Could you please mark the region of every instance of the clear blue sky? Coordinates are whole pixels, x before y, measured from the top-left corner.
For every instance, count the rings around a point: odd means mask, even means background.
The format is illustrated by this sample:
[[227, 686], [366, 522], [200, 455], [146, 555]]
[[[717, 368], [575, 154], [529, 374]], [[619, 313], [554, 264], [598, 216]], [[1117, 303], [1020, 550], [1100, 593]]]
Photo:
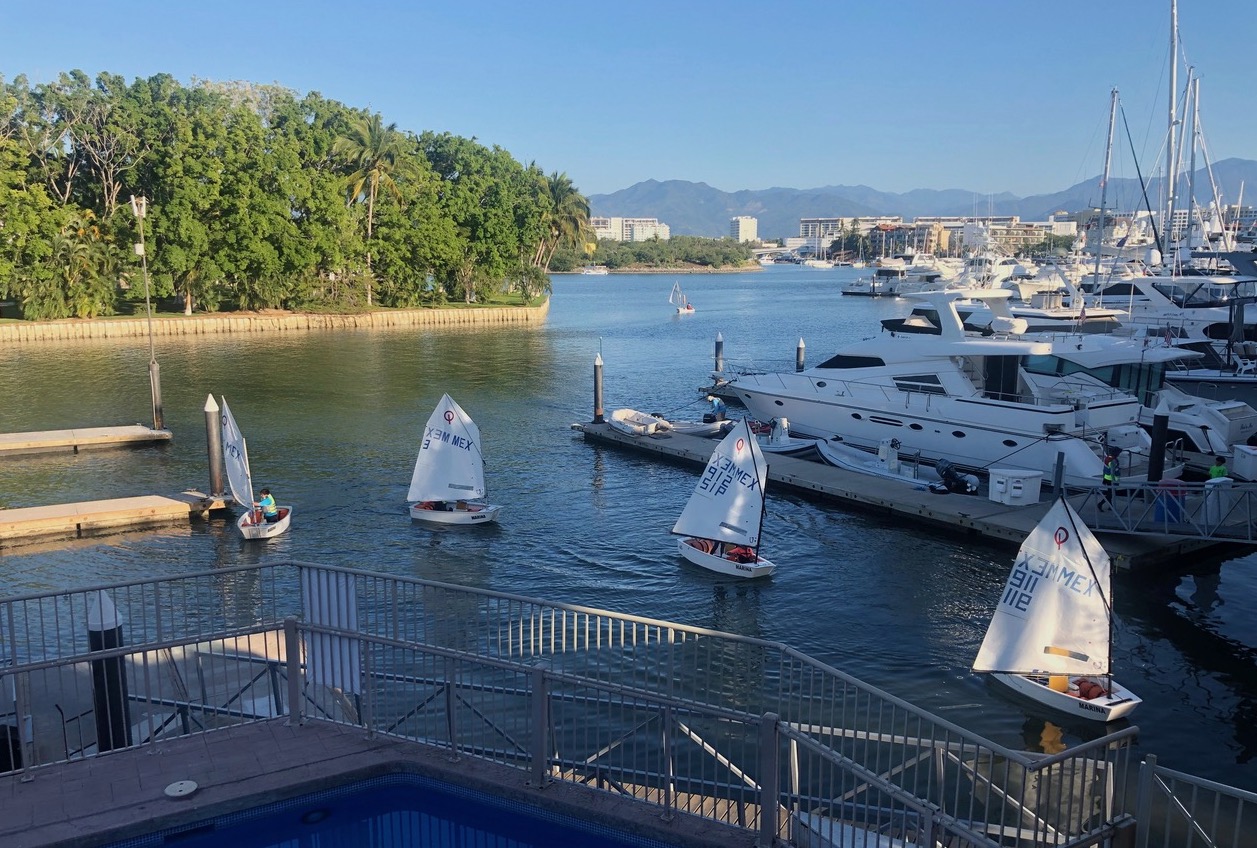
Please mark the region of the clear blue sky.
[[[752, 2], [744, 0], [642, 0], [620, 4], [562, 0], [379, 0], [373, 3], [273, 0], [47, 2], [0, 0], [0, 75], [46, 82], [62, 71], [113, 72], [131, 79], [166, 72], [188, 85], [193, 79], [274, 83], [377, 111], [403, 129], [447, 131], [504, 147], [520, 160], [567, 173], [585, 194], [609, 193], [649, 178], [700, 181], [724, 190], [863, 184], [885, 191], [957, 188], [988, 194], [1009, 191], [1022, 196], [1059, 190], [1100, 173], [1110, 88], [1118, 88], [1145, 175], [1155, 167], [1166, 123], [1170, 0], [859, 0]], [[1251, 0], [1179, 0], [1179, 26], [1183, 47], [1200, 74], [1202, 124], [1212, 160], [1257, 157], [1254, 51], [1257, 9]]]

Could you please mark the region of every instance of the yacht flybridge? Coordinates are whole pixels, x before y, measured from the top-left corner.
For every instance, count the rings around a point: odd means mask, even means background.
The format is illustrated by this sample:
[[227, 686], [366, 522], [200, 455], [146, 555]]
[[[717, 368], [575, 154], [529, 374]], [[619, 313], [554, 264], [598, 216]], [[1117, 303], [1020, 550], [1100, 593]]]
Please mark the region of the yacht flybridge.
[[[1008, 312], [1008, 290], [962, 289], [911, 295], [938, 326], [936, 332], [889, 334], [849, 345], [821, 364], [796, 373], [739, 373], [728, 385], [756, 419], [789, 418], [793, 433], [874, 450], [884, 438], [897, 438], [904, 452], [919, 452], [924, 459], [946, 459], [969, 470], [1019, 469], [1040, 471], [1051, 481], [1059, 454], [1064, 457], [1064, 484], [1075, 486], [1101, 486], [1105, 452], [1118, 453], [1123, 480], [1145, 480], [1152, 440], [1139, 421], [1145, 409], [1139, 395], [1148, 388], [1160, 388], [1167, 362], [1196, 356], [1193, 352], [1144, 346], [1136, 340], [1091, 334], [1035, 338], [1022, 336], [1028, 325]], [[980, 300], [992, 313], [987, 336], [967, 332], [955, 304], [966, 299]]]

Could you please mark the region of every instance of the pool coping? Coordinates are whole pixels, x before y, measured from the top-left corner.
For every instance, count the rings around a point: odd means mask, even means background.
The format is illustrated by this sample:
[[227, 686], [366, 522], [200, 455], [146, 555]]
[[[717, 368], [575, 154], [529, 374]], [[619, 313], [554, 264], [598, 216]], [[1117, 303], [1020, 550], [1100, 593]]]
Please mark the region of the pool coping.
[[[417, 774], [568, 817], [605, 824], [628, 835], [670, 843], [687, 848], [753, 848], [756, 833], [683, 812], [665, 821], [658, 806], [572, 783], [556, 781], [541, 789], [531, 786], [526, 772], [496, 763], [467, 757], [452, 760], [447, 749], [379, 735], [369, 738], [361, 728], [317, 720], [294, 726], [281, 718], [161, 741], [138, 748], [32, 770], [25, 782], [18, 773], [0, 779], [0, 843], [11, 848], [94, 848], [161, 830], [185, 826], [216, 817], [377, 776], [401, 773]], [[199, 788], [189, 796], [167, 798], [164, 788], [178, 781], [194, 781]]]

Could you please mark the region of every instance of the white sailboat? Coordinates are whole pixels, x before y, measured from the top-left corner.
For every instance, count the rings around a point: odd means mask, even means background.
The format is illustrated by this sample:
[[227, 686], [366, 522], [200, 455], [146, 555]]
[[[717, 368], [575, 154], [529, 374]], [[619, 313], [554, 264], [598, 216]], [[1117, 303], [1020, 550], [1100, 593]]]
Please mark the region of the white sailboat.
[[292, 506], [278, 506], [279, 519], [274, 522], [267, 522], [260, 509], [255, 508], [255, 504], [246, 442], [232, 414], [224, 397], [222, 401], [220, 411], [224, 460], [229, 486], [234, 501], [246, 510], [237, 521], [237, 527], [246, 539], [268, 539], [282, 534], [289, 528], [292, 514]]
[[1023, 543], [973, 666], [973, 671], [992, 673], [996, 679], [1040, 703], [1075, 716], [1107, 722], [1128, 716], [1142, 700], [1111, 678], [1112, 607], [1110, 558], [1068, 502], [1060, 497]]
[[678, 552], [691, 563], [725, 575], [750, 578], [771, 575], [777, 566], [758, 555], [764, 510], [767, 467], [763, 454], [747, 420], [743, 418], [716, 447], [694, 491], [671, 532], [683, 537], [678, 541]]
[[479, 524], [495, 521], [501, 506], [484, 503], [486, 488], [479, 430], [470, 417], [448, 394], [444, 394], [427, 422], [414, 469], [407, 499], [414, 502], [409, 509], [412, 518], [436, 524]]
[[669, 302], [675, 306], [678, 314], [685, 314], [694, 312], [694, 308], [681, 288], [679, 282], [675, 282], [669, 297]]

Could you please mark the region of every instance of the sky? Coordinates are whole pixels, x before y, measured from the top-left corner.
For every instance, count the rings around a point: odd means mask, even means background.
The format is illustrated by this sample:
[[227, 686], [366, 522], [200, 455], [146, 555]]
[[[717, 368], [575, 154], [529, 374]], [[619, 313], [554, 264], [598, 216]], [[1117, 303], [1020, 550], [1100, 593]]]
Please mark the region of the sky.
[[[403, 130], [448, 132], [502, 147], [522, 162], [567, 174], [585, 195], [610, 193], [648, 179], [700, 181], [722, 190], [863, 185], [891, 193], [926, 188], [1024, 196], [1059, 191], [1102, 172], [1110, 90], [1117, 87], [1136, 153], [1125, 156], [1147, 176], [1162, 160], [1168, 109], [1170, 0], [773, 0], [640, 0], [624, 3], [554, 0], [376, 0], [362, 3], [315, 0], [213, 0], [198, 2], [0, 0], [0, 76], [47, 83], [66, 70], [117, 73], [130, 80], [166, 72], [186, 85], [198, 80], [274, 83], [372, 110]], [[1178, 0], [1180, 46], [1201, 79], [1201, 125], [1210, 159], [1257, 158], [1257, 113], [1254, 109], [1252, 48], [1257, 26], [1252, 0]]]

